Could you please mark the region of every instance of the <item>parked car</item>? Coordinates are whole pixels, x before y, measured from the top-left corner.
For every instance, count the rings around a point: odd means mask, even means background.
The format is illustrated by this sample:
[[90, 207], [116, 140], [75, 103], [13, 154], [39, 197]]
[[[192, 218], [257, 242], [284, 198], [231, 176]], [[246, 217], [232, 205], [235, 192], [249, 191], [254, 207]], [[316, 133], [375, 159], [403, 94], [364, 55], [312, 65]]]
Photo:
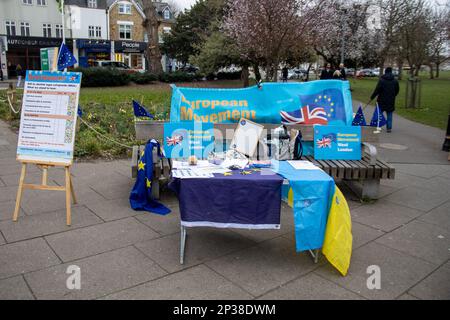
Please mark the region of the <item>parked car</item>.
[[362, 69], [358, 71], [357, 76], [362, 77], [375, 77], [375, 75], [372, 69]]
[[120, 70], [125, 72], [130, 73], [138, 72], [138, 71], [131, 68], [126, 64], [122, 62], [116, 61], [103, 60], [99, 60], [94, 62], [94, 66], [97, 67], [112, 68]]
[[345, 69], [346, 71], [346, 75], [351, 77], [355, 75], [355, 69], [353, 68], [347, 68]]
[[179, 71], [191, 74], [196, 74], [199, 70], [199, 68], [194, 66], [188, 65], [185, 66], [178, 69]]

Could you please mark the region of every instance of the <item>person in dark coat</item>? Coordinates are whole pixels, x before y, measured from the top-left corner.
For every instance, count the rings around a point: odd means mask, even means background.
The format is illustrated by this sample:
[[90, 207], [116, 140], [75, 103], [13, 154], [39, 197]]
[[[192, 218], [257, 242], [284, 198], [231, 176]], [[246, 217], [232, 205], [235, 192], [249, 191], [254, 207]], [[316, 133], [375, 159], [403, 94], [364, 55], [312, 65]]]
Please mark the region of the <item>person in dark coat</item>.
[[392, 67], [385, 68], [385, 72], [378, 82], [376, 87], [371, 97], [371, 101], [377, 97], [377, 102], [380, 108], [381, 112], [386, 112], [387, 116], [387, 132], [391, 132], [392, 126], [393, 113], [395, 110], [395, 103], [396, 97], [399, 92], [399, 83], [395, 78], [392, 72]]
[[282, 70], [282, 80], [283, 82], [287, 82], [288, 80], [288, 68], [285, 66]]
[[329, 63], [328, 62], [323, 70], [322, 70], [320, 78], [322, 80], [326, 80], [333, 79], [333, 76], [334, 72], [331, 67], [331, 64]]
[[345, 67], [343, 63], [342, 62], [339, 66], [340, 75], [340, 79], [344, 81], [347, 80]]

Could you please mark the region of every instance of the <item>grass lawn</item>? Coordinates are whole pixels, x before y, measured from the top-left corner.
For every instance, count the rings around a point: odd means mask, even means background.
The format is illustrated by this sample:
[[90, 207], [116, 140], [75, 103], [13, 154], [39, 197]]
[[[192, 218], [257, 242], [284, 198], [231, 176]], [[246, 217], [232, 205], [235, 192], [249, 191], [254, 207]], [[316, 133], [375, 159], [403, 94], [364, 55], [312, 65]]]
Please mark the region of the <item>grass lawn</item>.
[[[427, 77], [427, 73], [421, 74], [422, 84], [422, 88], [421, 107], [417, 109], [405, 109], [406, 80], [400, 80], [400, 92], [397, 98], [396, 105], [396, 112], [401, 115], [411, 120], [442, 129], [446, 129], [448, 116], [450, 112], [450, 72], [441, 72], [440, 79], [431, 80]], [[351, 85], [353, 90], [352, 95], [353, 99], [360, 101], [364, 104], [368, 102], [377, 82], [377, 78], [368, 78], [359, 80], [350, 79]]]

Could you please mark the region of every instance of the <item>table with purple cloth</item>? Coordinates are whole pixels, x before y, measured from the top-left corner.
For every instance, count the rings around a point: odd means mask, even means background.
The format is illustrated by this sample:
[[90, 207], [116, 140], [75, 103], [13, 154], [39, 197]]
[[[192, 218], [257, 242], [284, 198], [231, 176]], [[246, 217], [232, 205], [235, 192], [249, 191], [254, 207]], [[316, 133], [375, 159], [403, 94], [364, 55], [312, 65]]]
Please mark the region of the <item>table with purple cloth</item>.
[[180, 262], [183, 263], [186, 232], [186, 227], [205, 227], [228, 228], [259, 229], [280, 229], [280, 221], [281, 201], [283, 178], [269, 169], [250, 169], [246, 170], [235, 170], [227, 174], [216, 174], [211, 178], [193, 178], [185, 179], [173, 178], [168, 187], [178, 195], [181, 218], [181, 241]]

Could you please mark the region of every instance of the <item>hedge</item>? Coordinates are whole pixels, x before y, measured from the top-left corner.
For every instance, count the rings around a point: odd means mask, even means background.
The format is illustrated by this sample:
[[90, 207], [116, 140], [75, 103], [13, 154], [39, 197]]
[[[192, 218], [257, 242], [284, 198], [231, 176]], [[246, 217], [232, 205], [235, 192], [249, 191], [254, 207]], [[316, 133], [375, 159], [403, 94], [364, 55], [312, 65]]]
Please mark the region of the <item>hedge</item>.
[[116, 69], [111, 68], [93, 67], [88, 68], [78, 68], [74, 69], [75, 72], [79, 72], [83, 73], [81, 87], [102, 87], [123, 86], [128, 84], [131, 80], [130, 75], [126, 73]]
[[137, 72], [135, 73], [130, 74], [131, 81], [137, 84], [148, 84], [158, 80], [158, 76], [154, 74], [148, 72], [142, 73]]

